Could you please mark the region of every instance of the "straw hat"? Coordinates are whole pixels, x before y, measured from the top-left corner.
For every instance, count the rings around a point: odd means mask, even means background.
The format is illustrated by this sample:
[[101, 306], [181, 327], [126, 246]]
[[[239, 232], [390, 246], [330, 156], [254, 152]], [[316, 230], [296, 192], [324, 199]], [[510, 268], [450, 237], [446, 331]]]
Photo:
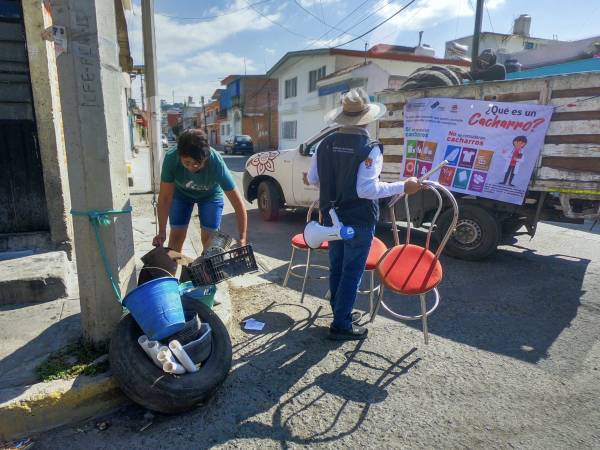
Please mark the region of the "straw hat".
[[386, 107], [382, 104], [378, 103], [370, 103], [368, 96], [363, 88], [354, 88], [342, 95], [341, 102], [342, 106], [331, 111], [325, 115], [326, 122], [342, 125], [365, 125], [378, 119], [384, 115], [386, 111]]

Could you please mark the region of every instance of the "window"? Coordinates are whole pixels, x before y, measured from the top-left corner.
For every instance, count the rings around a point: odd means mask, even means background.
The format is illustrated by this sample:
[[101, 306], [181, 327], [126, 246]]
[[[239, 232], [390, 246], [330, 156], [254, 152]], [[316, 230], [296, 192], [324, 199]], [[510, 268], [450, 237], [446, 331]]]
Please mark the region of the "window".
[[524, 48], [528, 50], [531, 50], [535, 48], [535, 43], [531, 42], [525, 42], [524, 44]]
[[284, 121], [286, 122], [282, 122], [282, 139], [295, 140], [297, 137], [297, 121]]
[[221, 135], [225, 135], [225, 125], [221, 125]]
[[297, 93], [297, 77], [293, 78], [285, 81], [285, 93], [284, 97], [287, 99], [288, 98], [296, 97]]
[[309, 74], [309, 86], [308, 91], [311, 92], [315, 91], [317, 88], [317, 81], [325, 77], [326, 73], [326, 66], [323, 66], [318, 69], [310, 71]]

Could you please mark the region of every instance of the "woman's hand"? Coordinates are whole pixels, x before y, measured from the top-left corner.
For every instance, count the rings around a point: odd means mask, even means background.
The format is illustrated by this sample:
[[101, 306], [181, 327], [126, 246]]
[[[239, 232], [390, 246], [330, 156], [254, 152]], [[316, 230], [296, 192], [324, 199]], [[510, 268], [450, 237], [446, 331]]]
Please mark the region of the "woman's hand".
[[152, 245], [156, 247], [163, 247], [166, 240], [166, 233], [159, 233], [159, 234], [155, 236], [152, 242]]

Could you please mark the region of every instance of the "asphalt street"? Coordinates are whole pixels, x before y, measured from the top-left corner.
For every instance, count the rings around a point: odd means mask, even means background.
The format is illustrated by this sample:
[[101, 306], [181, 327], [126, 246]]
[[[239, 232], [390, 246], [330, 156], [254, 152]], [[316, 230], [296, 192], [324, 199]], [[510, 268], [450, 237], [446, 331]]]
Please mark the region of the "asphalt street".
[[[233, 332], [234, 362], [231, 374], [211, 403], [181, 416], [149, 415], [134, 404], [100, 419], [50, 432], [34, 438], [38, 449], [73, 448], [185, 449], [192, 448], [532, 448], [537, 449], [600, 448], [600, 326], [600, 233], [587, 231], [590, 227], [542, 223], [534, 240], [524, 235], [503, 244], [496, 255], [486, 261], [469, 262], [443, 257], [444, 279], [440, 287], [442, 302], [429, 321], [430, 343], [425, 347], [418, 322], [398, 322], [381, 315], [370, 327], [369, 338], [363, 343], [334, 344], [324, 339], [331, 318], [328, 302], [322, 299], [327, 289], [324, 281], [312, 281], [305, 304], [299, 304], [299, 282], [293, 281], [288, 289], [280, 287], [290, 253], [290, 237], [303, 229], [305, 211], [286, 211], [278, 223], [262, 222], [254, 206], [249, 206], [250, 225], [249, 236], [264, 272], [236, 284], [232, 296], [237, 323], [248, 316], [267, 322], [264, 332], [251, 334], [236, 327]], [[417, 312], [415, 299], [386, 297], [393, 310], [405, 313]], [[225, 156], [240, 185], [245, 156]], [[226, 206], [223, 229], [235, 235], [235, 218], [230, 206]], [[390, 244], [390, 231], [380, 226], [376, 234]], [[112, 426], [101, 432], [95, 425], [102, 419]], [[367, 299], [361, 298], [357, 307], [365, 309]]]

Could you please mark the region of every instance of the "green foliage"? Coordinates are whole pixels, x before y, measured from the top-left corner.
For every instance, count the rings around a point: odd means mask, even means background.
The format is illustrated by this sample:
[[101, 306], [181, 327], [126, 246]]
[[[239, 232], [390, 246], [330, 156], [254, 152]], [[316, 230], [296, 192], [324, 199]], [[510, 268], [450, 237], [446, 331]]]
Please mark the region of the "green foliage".
[[93, 363], [100, 357], [108, 352], [108, 342], [104, 342], [99, 344], [93, 344], [81, 338], [78, 342], [71, 344], [60, 350], [49, 355], [47, 359], [35, 369], [40, 381], [48, 381], [73, 378], [82, 375], [92, 376], [107, 371], [109, 365], [107, 360]]

